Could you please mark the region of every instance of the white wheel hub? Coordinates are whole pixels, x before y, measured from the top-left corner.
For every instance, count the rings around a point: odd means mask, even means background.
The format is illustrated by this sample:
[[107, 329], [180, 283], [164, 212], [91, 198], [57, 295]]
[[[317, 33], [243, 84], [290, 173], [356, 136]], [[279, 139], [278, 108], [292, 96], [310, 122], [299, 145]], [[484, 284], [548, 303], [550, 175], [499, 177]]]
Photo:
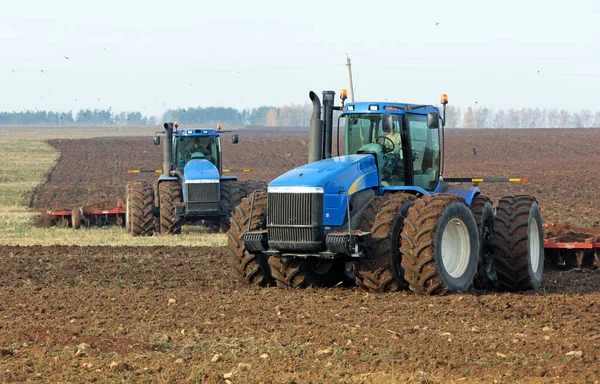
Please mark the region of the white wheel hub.
[[442, 257], [442, 261], [445, 271], [453, 278], [458, 278], [462, 277], [468, 268], [471, 251], [470, 246], [470, 240], [468, 230], [464, 222], [457, 218], [452, 218], [446, 225], [443, 232], [441, 245]]
[[534, 217], [530, 224], [528, 236], [528, 252], [533, 273], [535, 273], [539, 270], [540, 252], [540, 245], [538, 224], [536, 219]]

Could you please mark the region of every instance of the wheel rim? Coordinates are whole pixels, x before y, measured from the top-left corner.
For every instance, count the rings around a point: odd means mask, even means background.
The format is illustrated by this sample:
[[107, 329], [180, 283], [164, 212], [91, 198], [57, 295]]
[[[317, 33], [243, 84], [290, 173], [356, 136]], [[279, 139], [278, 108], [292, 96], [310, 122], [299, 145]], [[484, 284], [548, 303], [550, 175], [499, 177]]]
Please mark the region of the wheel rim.
[[535, 273], [539, 270], [540, 251], [540, 247], [539, 232], [537, 220], [533, 218], [530, 224], [529, 231], [528, 251], [531, 265], [533, 272]]
[[443, 231], [441, 248], [442, 252], [442, 261], [445, 271], [453, 278], [461, 278], [468, 268], [471, 250], [468, 231], [463, 221], [457, 218], [452, 218], [446, 225]]

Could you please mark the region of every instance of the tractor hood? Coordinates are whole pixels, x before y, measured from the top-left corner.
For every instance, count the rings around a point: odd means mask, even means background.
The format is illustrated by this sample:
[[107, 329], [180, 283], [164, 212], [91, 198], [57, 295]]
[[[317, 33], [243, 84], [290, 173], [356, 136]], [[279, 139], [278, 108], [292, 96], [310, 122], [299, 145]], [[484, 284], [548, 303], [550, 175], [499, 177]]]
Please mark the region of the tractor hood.
[[350, 194], [362, 189], [378, 185], [378, 179], [376, 163], [373, 155], [369, 154], [357, 154], [326, 159], [305, 165], [287, 172], [274, 180], [269, 185], [269, 187], [322, 187], [325, 194], [339, 194], [339, 192], [344, 191]]
[[188, 182], [196, 180], [219, 180], [219, 172], [217, 168], [209, 161], [205, 159], [190, 159], [186, 164], [183, 171], [184, 177], [184, 182]]
[[272, 181], [269, 185], [269, 192], [276, 192], [277, 188], [272, 187], [292, 187], [279, 189], [283, 192], [295, 193], [294, 187], [318, 187], [323, 189], [323, 213], [322, 224], [326, 226], [340, 226], [344, 221], [348, 204], [347, 199], [356, 192], [369, 188], [373, 188], [379, 186], [379, 178], [375, 158], [372, 154], [356, 154], [322, 160], [299, 167], [284, 174]]

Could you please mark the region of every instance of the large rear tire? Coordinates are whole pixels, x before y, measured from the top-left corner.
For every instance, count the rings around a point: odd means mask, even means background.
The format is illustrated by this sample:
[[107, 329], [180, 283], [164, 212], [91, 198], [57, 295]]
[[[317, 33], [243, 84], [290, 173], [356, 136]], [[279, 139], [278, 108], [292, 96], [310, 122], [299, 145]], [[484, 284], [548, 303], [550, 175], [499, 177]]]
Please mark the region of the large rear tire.
[[520, 291], [538, 288], [542, 283], [544, 264], [544, 244], [541, 213], [537, 202], [534, 197], [522, 195], [502, 197], [496, 209], [495, 228], [494, 255], [500, 288], [509, 291]]
[[219, 227], [223, 232], [227, 232], [230, 228], [230, 220], [233, 208], [238, 205], [239, 205], [245, 195], [245, 191], [240, 188], [240, 183], [236, 180], [229, 181], [222, 181], [220, 187], [220, 203], [221, 211], [227, 213], [219, 218]]
[[130, 184], [128, 188], [131, 190], [130, 225], [131, 230], [130, 232], [132, 236], [151, 236], [155, 229], [155, 223], [153, 214], [154, 202], [154, 193], [151, 185], [145, 182], [139, 181]]
[[[264, 286], [268, 285], [272, 282], [272, 278], [267, 260], [269, 258], [263, 254], [252, 254], [247, 251], [244, 244], [244, 236], [248, 231], [248, 226], [250, 219], [252, 204], [252, 196], [242, 198], [241, 203], [233, 208], [233, 213], [231, 217], [231, 226], [227, 233], [228, 239], [228, 262], [232, 268], [232, 276], [244, 284], [258, 286]], [[267, 195], [263, 193], [256, 193], [252, 215], [252, 221], [250, 225], [250, 231], [266, 230]]]
[[163, 181], [158, 184], [159, 208], [159, 228], [161, 234], [181, 234], [182, 219], [176, 216], [176, 207], [182, 205], [182, 190], [181, 185], [178, 181], [172, 180], [166, 180], [168, 181]]
[[481, 195], [477, 195], [473, 200], [471, 206], [471, 211], [477, 224], [479, 240], [479, 257], [477, 273], [474, 279], [474, 286], [478, 289], [488, 289], [497, 287], [497, 276], [496, 267], [494, 261], [494, 249], [493, 245], [494, 231], [494, 212], [492, 202], [488, 197]]
[[372, 247], [367, 250], [367, 258], [355, 265], [356, 285], [374, 292], [396, 291], [405, 289], [407, 285], [401, 263], [400, 244], [404, 221], [408, 213], [408, 209], [415, 203], [415, 196], [404, 193], [396, 193], [380, 197], [376, 197], [371, 200], [361, 220], [361, 230], [372, 232]]
[[417, 294], [424, 295], [443, 294], [447, 292], [465, 291], [470, 288], [477, 270], [479, 251], [479, 246], [476, 223], [471, 211], [462, 198], [454, 195], [442, 194], [427, 195], [416, 201], [413, 207], [409, 209], [402, 234], [402, 264], [410, 289]]

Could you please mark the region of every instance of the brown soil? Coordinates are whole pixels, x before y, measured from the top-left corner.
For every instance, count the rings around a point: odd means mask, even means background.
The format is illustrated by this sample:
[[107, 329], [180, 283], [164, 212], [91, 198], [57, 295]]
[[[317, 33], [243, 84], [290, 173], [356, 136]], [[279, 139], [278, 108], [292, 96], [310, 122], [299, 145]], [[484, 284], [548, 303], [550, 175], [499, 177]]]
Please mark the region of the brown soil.
[[54, 247], [0, 247], [0, 351], [0, 382], [193, 382], [224, 383], [223, 374], [232, 373], [232, 383], [381, 383], [398, 382], [445, 383], [461, 379], [465, 382], [593, 382], [600, 379], [600, 272], [549, 270], [541, 290], [524, 294], [485, 294], [481, 292], [439, 297], [419, 297], [407, 293], [369, 294], [357, 289], [250, 289], [235, 283], [229, 276], [223, 248], [196, 248]]
[[[354, 288], [285, 290], [276, 288], [250, 289], [234, 282], [230, 276], [224, 248], [197, 248], [55, 247], [0, 247], [0, 382], [129, 382], [284, 383], [497, 382], [572, 383], [600, 381], [600, 271], [547, 269], [541, 290], [524, 294], [504, 294], [475, 291], [460, 295], [420, 298], [409, 293], [369, 294]], [[446, 177], [530, 177], [527, 184], [481, 184], [480, 189], [497, 203], [499, 196], [522, 193], [537, 196], [546, 221], [560, 221], [588, 227], [600, 219], [600, 173], [594, 171], [600, 162], [600, 130], [453, 130], [447, 134]], [[151, 138], [103, 139], [53, 141], [63, 157], [35, 200], [36, 208], [69, 207], [122, 196], [126, 182], [142, 178], [152, 182], [157, 174], [127, 175], [127, 168], [160, 168], [160, 149], [152, 146]], [[241, 179], [258, 178], [268, 180], [306, 161], [306, 134], [258, 133], [243, 135], [237, 148], [223, 140], [227, 168], [256, 168], [255, 174], [240, 174]]]

